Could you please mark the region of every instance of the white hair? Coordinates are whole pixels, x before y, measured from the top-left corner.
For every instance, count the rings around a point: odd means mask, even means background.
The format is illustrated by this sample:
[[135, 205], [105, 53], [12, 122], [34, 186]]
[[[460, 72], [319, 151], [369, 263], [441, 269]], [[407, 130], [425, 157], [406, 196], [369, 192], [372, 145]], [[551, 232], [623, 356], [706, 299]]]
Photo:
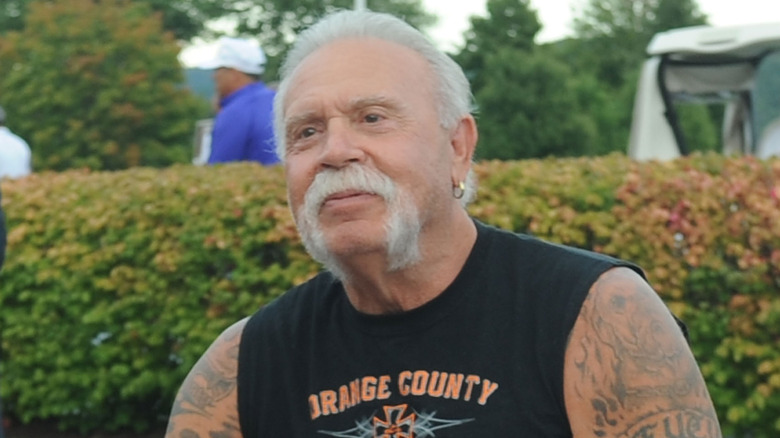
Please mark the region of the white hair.
[[[426, 60], [432, 71], [437, 88], [435, 92], [440, 125], [446, 129], [452, 129], [463, 116], [470, 114], [473, 100], [470, 85], [461, 67], [445, 53], [436, 48], [434, 44], [419, 31], [404, 21], [389, 14], [366, 11], [345, 10], [330, 14], [300, 34], [286, 58], [280, 70], [280, 81], [274, 103], [274, 120], [277, 154], [283, 161], [286, 156], [286, 144], [284, 120], [284, 102], [289, 89], [290, 81], [299, 65], [311, 54], [320, 48], [339, 40], [355, 38], [374, 38], [398, 44], [417, 52]], [[464, 207], [475, 197], [476, 181], [471, 169], [465, 182], [466, 188], [460, 202]]]

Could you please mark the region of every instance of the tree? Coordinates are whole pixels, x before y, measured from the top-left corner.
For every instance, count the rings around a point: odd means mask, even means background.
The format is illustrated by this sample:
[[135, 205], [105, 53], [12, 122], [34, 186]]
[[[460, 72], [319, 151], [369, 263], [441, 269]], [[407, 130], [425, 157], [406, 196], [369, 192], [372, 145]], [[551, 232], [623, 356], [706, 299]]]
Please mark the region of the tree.
[[[569, 65], [580, 79], [595, 78], [597, 86], [608, 99], [593, 102], [590, 106], [590, 115], [596, 118], [602, 151], [626, 151], [632, 119], [634, 98], [641, 65], [645, 58], [647, 45], [656, 33], [673, 28], [704, 24], [707, 19], [699, 10], [695, 0], [589, 0], [581, 16], [575, 18], [575, 37], [547, 45], [550, 55]], [[684, 125], [698, 125], [691, 128], [700, 133], [711, 133], [711, 127], [701, 126], [702, 116], [687, 113], [683, 121]], [[708, 135], [706, 142], [710, 142]]]
[[[339, 9], [350, 9], [355, 5], [353, 0], [233, 0], [224, 3], [230, 3], [231, 13], [222, 18], [236, 23], [236, 33], [249, 36], [257, 39], [269, 57], [265, 77], [275, 77], [284, 55], [288, 50], [296, 35], [326, 14]], [[423, 31], [436, 22], [436, 17], [425, 11], [421, 0], [368, 0], [367, 5], [371, 10], [390, 13], [403, 18], [413, 26]]]
[[[147, 0], [96, 0], [103, 3], [120, 2], [146, 5], [162, 16], [164, 29], [173, 32], [178, 41], [188, 41], [197, 36], [209, 41], [225, 32], [210, 25], [219, 22], [234, 27], [236, 33], [258, 40], [269, 58], [266, 68], [266, 78], [274, 78], [282, 58], [297, 34], [327, 12], [339, 9], [348, 9], [354, 7], [353, 0]], [[402, 17], [414, 26], [423, 30], [435, 23], [436, 17], [424, 11], [421, 0], [372, 0], [367, 3], [372, 10], [390, 13]], [[22, 31], [28, 4], [37, 0], [0, 0], [0, 35], [11, 30]]]
[[0, 5], [0, 34], [15, 30], [21, 30], [23, 26], [23, 15], [26, 10], [26, 6], [27, 0], [4, 0]]
[[646, 55], [646, 48], [652, 38], [656, 33], [674, 28], [705, 24], [706, 16], [701, 13], [695, 0], [589, 0], [582, 16], [575, 19], [575, 32], [580, 44], [575, 50], [586, 58], [579, 67], [595, 69], [600, 79], [616, 90], [624, 85], [627, 75], [637, 69]]
[[502, 48], [486, 56], [483, 80], [485, 85], [479, 89], [475, 96], [479, 106], [478, 111], [481, 140], [477, 152], [478, 159], [515, 159], [538, 158], [550, 156], [569, 156], [594, 155], [598, 154], [598, 125], [584, 108], [580, 98], [599, 91], [583, 87], [568, 66], [538, 52], [526, 52]]
[[[180, 40], [188, 40], [203, 32], [205, 23], [209, 20], [219, 17], [232, 11], [225, 3], [212, 0], [180, 0], [176, 1], [162, 0], [134, 0], [133, 3], [144, 4], [151, 7], [153, 11], [162, 14], [164, 28], [174, 33], [175, 37]], [[0, 4], [0, 34], [10, 31], [21, 31], [24, 26], [24, 18], [28, 8], [28, 4], [35, 0], [3, 0]], [[123, 0], [119, 0], [120, 5]]]
[[479, 159], [517, 159], [551, 156], [593, 155], [599, 153], [598, 135], [600, 122], [587, 110], [592, 104], [591, 99], [603, 100], [603, 96], [593, 86], [593, 82], [581, 81], [565, 63], [555, 58], [535, 44], [534, 39], [541, 27], [535, 11], [531, 8], [528, 0], [487, 0], [488, 17], [472, 17], [470, 29], [466, 32], [464, 48], [453, 57], [464, 69], [471, 83], [477, 106], [481, 138], [477, 153]]
[[181, 87], [183, 73], [177, 59], [178, 47], [172, 35], [163, 31], [159, 14], [153, 14], [147, 5], [127, 1], [64, 0], [31, 2], [23, 31], [10, 33], [0, 40], [0, 94], [16, 131], [30, 142], [35, 168], [59, 170], [74, 167], [111, 170], [135, 166], [164, 166], [172, 163], [189, 161], [194, 121], [208, 114], [207, 104]]
[[535, 10], [531, 9], [529, 0], [488, 0], [486, 4], [488, 15], [484, 17], [475, 16], [470, 19], [470, 27], [464, 35], [464, 47], [454, 58], [465, 71], [471, 82], [472, 88], [476, 91], [484, 86], [481, 76], [485, 69], [485, 59], [490, 52], [498, 48], [505, 48], [525, 52], [531, 51], [535, 46], [534, 37], [542, 29]]

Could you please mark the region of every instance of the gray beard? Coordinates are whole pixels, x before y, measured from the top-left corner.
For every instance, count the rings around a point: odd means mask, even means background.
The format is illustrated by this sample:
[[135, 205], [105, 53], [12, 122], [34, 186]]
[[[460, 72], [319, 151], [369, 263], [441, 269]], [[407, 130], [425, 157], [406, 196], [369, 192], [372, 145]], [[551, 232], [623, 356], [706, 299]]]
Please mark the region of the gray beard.
[[329, 249], [318, 219], [320, 207], [326, 198], [334, 193], [347, 190], [358, 190], [377, 194], [386, 201], [388, 216], [384, 225], [386, 236], [385, 243], [388, 263], [386, 272], [392, 272], [404, 269], [418, 263], [421, 259], [419, 244], [421, 229], [420, 215], [410, 195], [402, 190], [385, 174], [358, 164], [352, 164], [340, 170], [326, 170], [318, 173], [305, 195], [304, 204], [297, 210], [296, 223], [304, 245], [308, 253], [343, 282], [348, 281], [348, 276], [336, 257]]

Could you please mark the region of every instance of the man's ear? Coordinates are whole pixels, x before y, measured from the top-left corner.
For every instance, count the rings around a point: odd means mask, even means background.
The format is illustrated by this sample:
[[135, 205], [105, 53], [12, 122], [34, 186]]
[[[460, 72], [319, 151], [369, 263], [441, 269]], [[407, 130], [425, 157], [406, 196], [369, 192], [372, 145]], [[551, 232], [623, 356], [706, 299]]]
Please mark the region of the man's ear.
[[470, 114], [461, 118], [453, 129], [450, 139], [450, 145], [452, 149], [452, 176], [453, 182], [465, 181], [467, 175], [472, 163], [478, 138], [478, 132], [475, 119]]

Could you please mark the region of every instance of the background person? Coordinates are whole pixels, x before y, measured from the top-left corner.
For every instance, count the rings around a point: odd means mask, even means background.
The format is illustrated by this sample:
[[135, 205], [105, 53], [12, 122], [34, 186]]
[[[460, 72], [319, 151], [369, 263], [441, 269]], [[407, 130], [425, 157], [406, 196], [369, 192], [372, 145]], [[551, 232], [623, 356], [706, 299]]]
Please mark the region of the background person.
[[25, 176], [31, 173], [31, 151], [29, 146], [25, 140], [12, 132], [6, 125], [6, 111], [0, 106], [0, 180], [4, 177], [13, 178], [17, 178]]
[[465, 207], [476, 191], [471, 168], [478, 135], [468, 82], [461, 68], [411, 26], [387, 14], [347, 11], [330, 15], [299, 36], [286, 61], [275, 105], [278, 148], [284, 159], [289, 203], [306, 250], [328, 269], [225, 330], [197, 362], [182, 385], [171, 412], [167, 436], [276, 437], [358, 437], [383, 436], [514, 437], [721, 436], [716, 415], [701, 374], [679, 325], [635, 264], [501, 230], [471, 219]]
[[208, 160], [209, 164], [237, 161], [256, 161], [266, 165], [278, 163], [274, 143], [272, 121], [272, 108], [275, 91], [267, 87], [260, 79], [265, 68], [266, 58], [261, 48], [245, 39], [223, 37], [219, 41], [216, 57], [200, 65], [205, 69], [214, 69], [213, 78], [215, 84], [218, 101], [218, 106], [210, 141], [210, 154]]

